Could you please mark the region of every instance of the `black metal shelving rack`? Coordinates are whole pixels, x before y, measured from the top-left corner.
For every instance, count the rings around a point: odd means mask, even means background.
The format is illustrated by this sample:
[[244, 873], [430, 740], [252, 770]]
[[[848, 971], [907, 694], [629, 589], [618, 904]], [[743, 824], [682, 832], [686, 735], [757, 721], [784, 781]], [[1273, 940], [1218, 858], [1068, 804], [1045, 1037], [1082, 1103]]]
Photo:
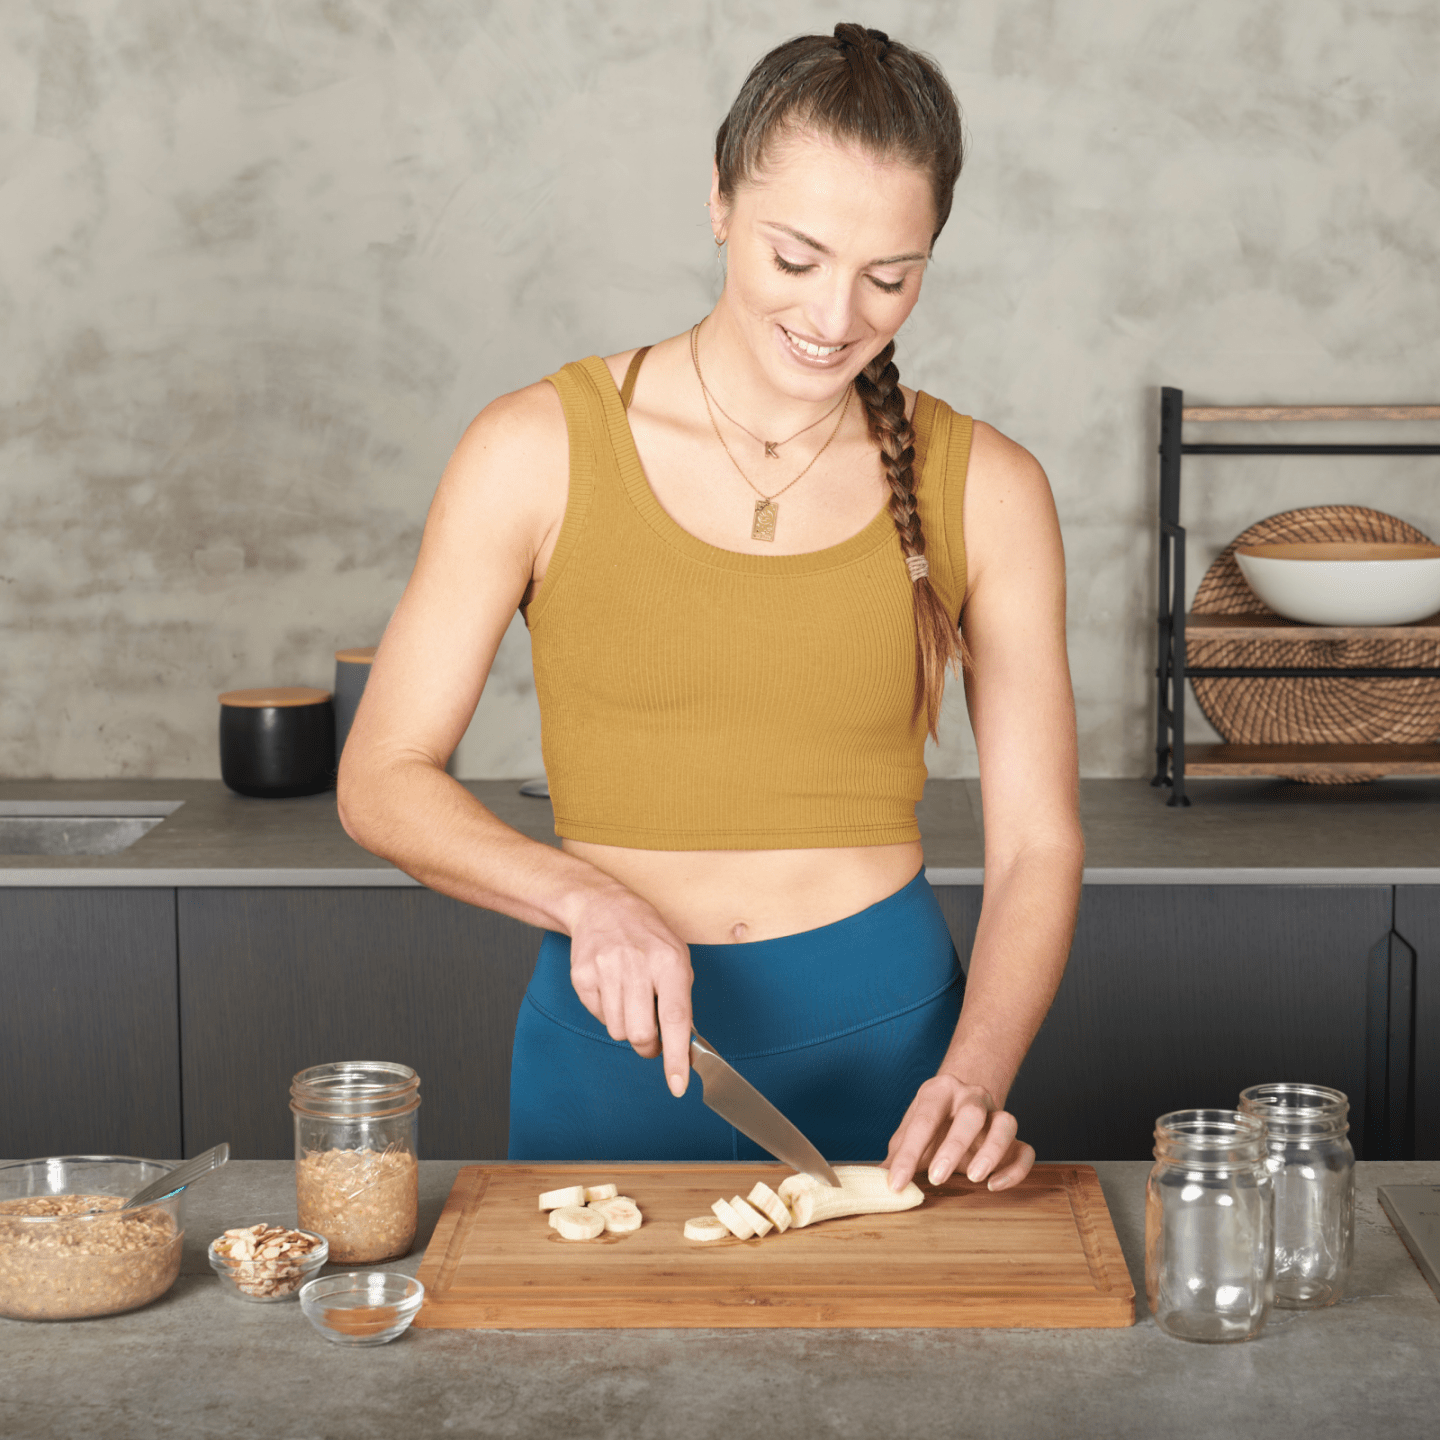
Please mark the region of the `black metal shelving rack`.
[[1272, 443], [1185, 443], [1182, 432], [1185, 420], [1440, 419], [1440, 406], [1218, 407], [1187, 412], [1180, 388], [1162, 387], [1159, 492], [1158, 630], [1155, 786], [1171, 786], [1170, 807], [1187, 807], [1191, 802], [1185, 791], [1184, 697], [1186, 677], [1320, 677], [1341, 673], [1359, 678], [1440, 677], [1440, 667], [1376, 667], [1360, 669], [1300, 666], [1186, 666], [1185, 532], [1180, 516], [1182, 458], [1187, 455], [1404, 455], [1417, 456], [1440, 455], [1440, 444]]

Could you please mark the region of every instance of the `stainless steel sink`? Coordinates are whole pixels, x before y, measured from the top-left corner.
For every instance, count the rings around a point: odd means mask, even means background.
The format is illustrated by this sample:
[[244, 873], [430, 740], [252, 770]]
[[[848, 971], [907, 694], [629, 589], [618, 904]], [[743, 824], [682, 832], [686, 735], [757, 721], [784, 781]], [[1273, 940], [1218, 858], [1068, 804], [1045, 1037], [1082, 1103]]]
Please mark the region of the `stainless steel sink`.
[[126, 850], [175, 811], [183, 802], [66, 801], [62, 802], [18, 801], [0, 803], [0, 855], [39, 856], [105, 855]]

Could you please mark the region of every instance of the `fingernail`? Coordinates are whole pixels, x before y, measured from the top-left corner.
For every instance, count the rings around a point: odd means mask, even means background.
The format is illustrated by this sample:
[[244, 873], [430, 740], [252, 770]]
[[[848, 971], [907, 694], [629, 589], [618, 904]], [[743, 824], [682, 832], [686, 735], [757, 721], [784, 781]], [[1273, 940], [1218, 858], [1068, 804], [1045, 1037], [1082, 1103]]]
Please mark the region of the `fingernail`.
[[676, 1073], [669, 1076], [667, 1082], [672, 1094], [677, 1098], [682, 1097], [686, 1091], [689, 1075]]
[[967, 1178], [971, 1184], [978, 1183], [983, 1178], [984, 1172], [983, 1168], [977, 1164], [972, 1166], [967, 1172]]
[[939, 1172], [939, 1167], [932, 1167], [929, 1171], [927, 1176], [929, 1183], [933, 1186], [938, 1186], [943, 1182]]

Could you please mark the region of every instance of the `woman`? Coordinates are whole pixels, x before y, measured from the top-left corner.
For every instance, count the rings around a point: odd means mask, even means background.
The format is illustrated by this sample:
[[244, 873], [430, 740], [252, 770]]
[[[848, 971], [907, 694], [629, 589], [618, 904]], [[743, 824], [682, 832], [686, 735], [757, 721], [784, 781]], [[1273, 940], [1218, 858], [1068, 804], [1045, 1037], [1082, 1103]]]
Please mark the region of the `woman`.
[[[878, 32], [850, 25], [782, 45], [756, 65], [717, 136], [709, 219], [728, 264], [721, 300], [693, 330], [638, 351], [580, 362], [489, 405], [468, 429], [439, 484], [414, 573], [380, 646], [340, 770], [339, 807], [349, 833], [432, 888], [547, 930], [517, 1029], [512, 1075], [512, 1158], [760, 1158], [687, 1087], [691, 1022], [834, 1160], [885, 1158], [897, 1190], [921, 1167], [938, 1184], [960, 1167], [995, 1190], [1019, 1183], [1035, 1160], [1003, 1100], [1058, 984], [1070, 942], [1081, 876], [1074, 721], [1065, 650], [1063, 556], [1051, 494], [1039, 464], [1015, 442], [898, 383], [892, 339], [913, 308], [961, 166], [959, 110], [937, 66]], [[505, 826], [444, 773], [517, 604], [531, 630], [545, 759], [562, 849], [534, 843]], [[967, 701], [978, 747], [986, 823], [986, 893], [966, 983], [925, 875], [914, 807], [963, 617]]]

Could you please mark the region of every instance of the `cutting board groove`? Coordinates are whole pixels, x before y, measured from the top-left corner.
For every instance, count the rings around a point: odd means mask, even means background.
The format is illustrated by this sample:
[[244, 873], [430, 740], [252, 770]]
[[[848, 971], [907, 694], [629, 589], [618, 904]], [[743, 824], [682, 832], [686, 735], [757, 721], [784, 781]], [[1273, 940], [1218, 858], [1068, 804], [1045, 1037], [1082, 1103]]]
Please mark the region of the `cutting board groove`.
[[[463, 1166], [418, 1271], [427, 1296], [415, 1324], [422, 1328], [531, 1328], [1120, 1327], [1134, 1322], [1134, 1290], [1095, 1172], [1089, 1165], [1038, 1165], [1018, 1188], [994, 1194], [959, 1177], [927, 1190], [924, 1205], [898, 1214], [849, 1217], [757, 1240], [696, 1243], [682, 1237], [684, 1219], [706, 1213], [713, 1199], [747, 1194], [758, 1179], [775, 1187], [790, 1171], [774, 1164], [586, 1164]], [[569, 1184], [611, 1182], [635, 1198], [646, 1218], [640, 1231], [590, 1242], [563, 1242], [537, 1207], [537, 1194]]]

